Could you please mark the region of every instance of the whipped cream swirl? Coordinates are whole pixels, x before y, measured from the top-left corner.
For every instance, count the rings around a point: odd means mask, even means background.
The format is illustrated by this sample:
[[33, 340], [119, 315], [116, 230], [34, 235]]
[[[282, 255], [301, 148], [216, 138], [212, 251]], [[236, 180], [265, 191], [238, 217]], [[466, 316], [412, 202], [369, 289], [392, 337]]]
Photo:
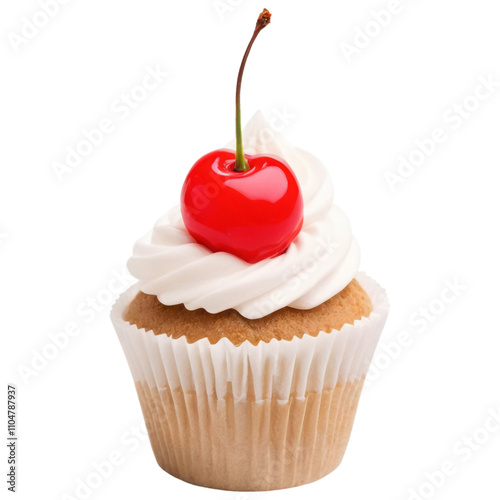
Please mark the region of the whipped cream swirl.
[[[301, 188], [304, 202], [304, 221], [302, 230], [284, 254], [252, 264], [246, 262], [227, 252], [213, 252], [193, 239], [184, 226], [179, 206], [175, 207], [157, 221], [153, 229], [136, 243], [128, 263], [129, 270], [139, 281], [140, 288], [144, 293], [156, 295], [161, 303], [168, 305], [184, 304], [189, 311], [202, 308], [212, 314], [233, 308], [246, 318], [255, 319], [263, 317], [286, 306], [299, 309], [309, 309], [317, 306], [341, 291], [357, 274], [359, 263], [359, 247], [352, 236], [350, 223], [347, 217], [333, 202], [333, 188], [326, 168], [310, 153], [293, 147], [271, 129], [259, 111], [243, 130], [244, 145], [246, 154], [271, 154], [283, 158], [295, 172]], [[234, 148], [234, 143], [228, 146]]]

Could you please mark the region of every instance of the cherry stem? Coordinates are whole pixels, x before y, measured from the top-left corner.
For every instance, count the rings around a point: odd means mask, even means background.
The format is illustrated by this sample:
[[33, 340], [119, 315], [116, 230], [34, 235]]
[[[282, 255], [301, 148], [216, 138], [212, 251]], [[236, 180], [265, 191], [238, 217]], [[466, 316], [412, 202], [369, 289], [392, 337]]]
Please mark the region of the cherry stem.
[[245, 158], [243, 148], [243, 144], [241, 122], [241, 108], [240, 99], [242, 79], [245, 65], [254, 42], [261, 30], [267, 26], [271, 21], [271, 13], [265, 8], [260, 15], [257, 21], [254, 33], [250, 41], [243, 58], [241, 64], [239, 71], [236, 90], [236, 161], [234, 170], [240, 172], [245, 172], [250, 168]]

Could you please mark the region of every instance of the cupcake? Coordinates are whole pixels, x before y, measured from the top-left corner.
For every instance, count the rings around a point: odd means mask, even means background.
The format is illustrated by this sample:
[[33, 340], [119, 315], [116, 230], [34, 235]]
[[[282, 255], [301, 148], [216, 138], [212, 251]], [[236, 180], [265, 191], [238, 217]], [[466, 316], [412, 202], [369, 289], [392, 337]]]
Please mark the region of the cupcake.
[[[362, 387], [389, 309], [384, 289], [358, 270], [360, 253], [347, 217], [333, 202], [333, 188], [326, 169], [312, 154], [292, 146], [270, 128], [259, 112], [242, 131], [237, 119], [237, 142], [201, 158], [188, 173], [180, 203], [157, 221], [152, 231], [137, 241], [127, 267], [139, 282], [120, 297], [110, 314], [131, 370], [156, 460], [162, 469], [180, 479], [200, 486], [237, 491], [251, 491], [287, 488], [317, 480], [334, 470], [341, 462], [348, 442]], [[240, 81], [247, 53], [240, 70]]]

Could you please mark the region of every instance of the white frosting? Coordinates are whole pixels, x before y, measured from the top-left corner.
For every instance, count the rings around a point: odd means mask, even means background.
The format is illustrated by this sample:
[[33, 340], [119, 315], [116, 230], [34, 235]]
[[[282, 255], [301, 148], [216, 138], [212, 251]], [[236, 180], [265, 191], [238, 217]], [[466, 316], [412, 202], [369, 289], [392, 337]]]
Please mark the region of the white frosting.
[[[136, 243], [128, 265], [130, 272], [138, 279], [141, 292], [156, 295], [164, 305], [184, 304], [188, 310], [203, 308], [212, 314], [233, 308], [248, 319], [257, 319], [286, 306], [301, 309], [309, 309], [317, 306], [342, 290], [357, 274], [359, 263], [359, 248], [352, 234], [348, 218], [333, 202], [333, 188], [326, 168], [310, 153], [293, 147], [269, 127], [259, 111], [242, 131], [246, 154], [267, 154], [276, 155], [286, 160], [296, 174], [302, 191], [304, 203], [304, 223], [301, 231], [285, 253], [277, 257], [250, 264], [229, 253], [213, 252], [196, 242], [185, 229], [179, 206], [175, 207], [157, 221], [153, 229]], [[234, 143], [228, 146], [234, 148]]]

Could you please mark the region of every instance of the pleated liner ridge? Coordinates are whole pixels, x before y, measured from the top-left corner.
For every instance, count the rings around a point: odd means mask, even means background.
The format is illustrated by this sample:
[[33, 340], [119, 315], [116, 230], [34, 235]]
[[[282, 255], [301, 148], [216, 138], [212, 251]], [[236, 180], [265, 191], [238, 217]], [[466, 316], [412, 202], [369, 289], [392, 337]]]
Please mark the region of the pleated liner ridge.
[[384, 290], [370, 278], [361, 272], [355, 277], [370, 297], [374, 309], [368, 318], [363, 318], [330, 333], [321, 332], [315, 337], [308, 335], [288, 341], [260, 342], [256, 347], [247, 341], [237, 347], [225, 338], [213, 345], [205, 338], [189, 345], [184, 337], [176, 339], [141, 329], [123, 320], [123, 312], [139, 290], [136, 285], [119, 298], [112, 311], [111, 317], [132, 372], [154, 453], [160, 467], [172, 475], [190, 483], [213, 488], [240, 491], [270, 490], [291, 487], [317, 480], [335, 469], [341, 462], [348, 442], [365, 376], [367, 372], [388, 313], [388, 301]]

